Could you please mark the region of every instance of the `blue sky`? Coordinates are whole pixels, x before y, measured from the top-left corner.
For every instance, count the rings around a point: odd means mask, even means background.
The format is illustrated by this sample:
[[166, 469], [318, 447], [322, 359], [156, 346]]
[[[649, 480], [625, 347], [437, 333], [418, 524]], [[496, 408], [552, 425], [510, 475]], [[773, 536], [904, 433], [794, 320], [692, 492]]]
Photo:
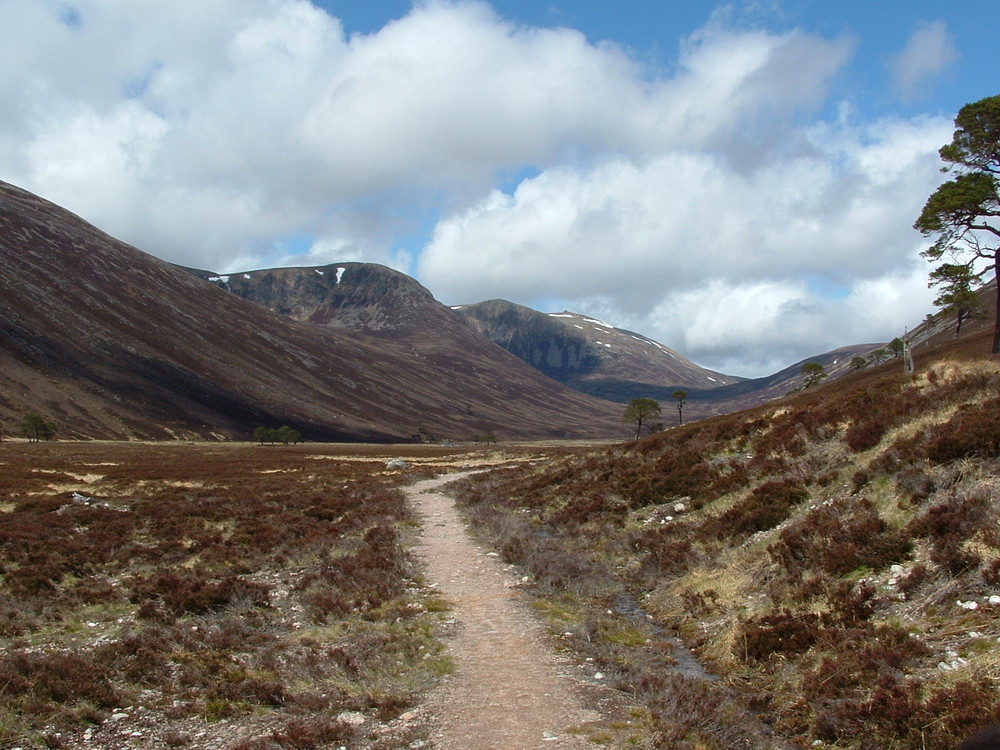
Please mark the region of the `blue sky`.
[[39, 193], [159, 258], [222, 272], [354, 260], [384, 263], [414, 275], [447, 305], [500, 297], [545, 309], [568, 308], [650, 336], [704, 365], [738, 375], [761, 375], [839, 345], [890, 340], [931, 310], [923, 239], [911, 227], [925, 199], [942, 179], [937, 149], [950, 138], [953, 117], [962, 104], [1000, 93], [1000, 66], [992, 38], [1000, 23], [1000, 4], [993, 0], [883, 2], [851, 0], [759, 0], [731, 2], [603, 2], [447, 1], [176, 0], [168, 4], [113, 0], [0, 0], [0, 178]]

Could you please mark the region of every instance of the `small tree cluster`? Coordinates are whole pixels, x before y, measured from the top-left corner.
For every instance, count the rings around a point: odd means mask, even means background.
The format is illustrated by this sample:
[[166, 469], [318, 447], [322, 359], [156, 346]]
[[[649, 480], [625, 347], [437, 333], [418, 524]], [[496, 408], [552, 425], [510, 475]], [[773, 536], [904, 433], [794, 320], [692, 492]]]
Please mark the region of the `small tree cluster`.
[[28, 439], [29, 442], [38, 442], [42, 440], [50, 440], [55, 437], [57, 430], [56, 425], [52, 422], [47, 421], [35, 413], [28, 413], [23, 418], [20, 424], [20, 428], [22, 436]]
[[263, 445], [266, 442], [274, 444], [279, 442], [286, 445], [290, 443], [297, 444], [302, 441], [302, 436], [300, 432], [286, 425], [276, 428], [269, 428], [261, 426], [255, 429], [253, 435], [253, 439]]
[[851, 365], [854, 370], [862, 370], [870, 366], [880, 364], [885, 361], [903, 356], [905, 356], [907, 349], [906, 344], [902, 338], [896, 337], [884, 347], [876, 349], [869, 353], [868, 357], [858, 356], [853, 357], [851, 361]]

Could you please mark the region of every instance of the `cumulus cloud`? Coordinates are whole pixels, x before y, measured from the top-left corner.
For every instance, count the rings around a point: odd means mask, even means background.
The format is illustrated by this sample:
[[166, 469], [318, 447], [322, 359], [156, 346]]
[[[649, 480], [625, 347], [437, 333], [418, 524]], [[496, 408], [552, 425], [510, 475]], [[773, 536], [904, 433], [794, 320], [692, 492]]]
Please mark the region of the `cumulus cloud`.
[[[860, 124], [847, 107], [835, 119], [822, 119], [832, 84], [853, 55], [853, 40], [740, 26], [718, 15], [679, 45], [674, 71], [647, 68], [630, 50], [612, 43], [591, 44], [578, 30], [524, 26], [500, 17], [488, 3], [428, 0], [374, 33], [347, 35], [340, 21], [305, 0], [176, 0], [170, 3], [98, 0], [4, 0], [0, 5], [0, 175], [76, 211], [113, 234], [170, 261], [221, 271], [294, 263], [370, 260], [412, 270], [446, 303], [501, 296], [525, 303], [551, 299], [653, 336], [712, 366], [761, 367], [819, 342], [816, 325], [868, 340], [889, 326], [876, 312], [859, 313], [875, 291], [909, 285], [899, 304], [921, 298], [912, 259], [916, 253], [911, 221], [938, 179], [936, 148], [950, 136], [950, 123], [925, 118]], [[950, 41], [942, 24], [921, 27], [893, 66], [902, 90], [912, 91], [947, 64]], [[405, 243], [423, 232], [431, 241]]]
[[714, 280], [667, 297], [647, 314], [628, 322], [673, 343], [696, 361], [719, 371], [753, 377], [773, 373], [795, 362], [844, 345], [885, 341], [903, 334], [905, 327], [921, 320], [929, 308], [932, 296], [926, 286], [926, 269], [915, 262], [908, 267], [856, 283], [832, 293], [822, 285], [805, 281], [764, 281], [739, 284]]
[[904, 103], [911, 103], [922, 98], [926, 90], [936, 77], [958, 59], [958, 55], [953, 38], [943, 21], [920, 24], [913, 32], [905, 48], [892, 58], [889, 63], [889, 68], [896, 93]]
[[[642, 159], [621, 155], [594, 164], [556, 167], [526, 180], [509, 194], [497, 190], [478, 204], [442, 221], [420, 259], [419, 274], [448, 301], [465, 302], [505, 295], [524, 303], [553, 296], [599, 312], [604, 319], [660, 338], [699, 362], [722, 370], [742, 362], [742, 374], [761, 374], [777, 360], [790, 361], [847, 343], [895, 336], [929, 309], [925, 271], [917, 260], [920, 239], [910, 226], [925, 198], [939, 181], [937, 148], [949, 136], [951, 123], [943, 119], [885, 120], [861, 127], [846, 107], [837, 120], [800, 128], [789, 125], [783, 141], [799, 143], [795, 154], [767, 152], [753, 169], [717, 151], [679, 147]], [[876, 304], [870, 290], [898, 290]]]

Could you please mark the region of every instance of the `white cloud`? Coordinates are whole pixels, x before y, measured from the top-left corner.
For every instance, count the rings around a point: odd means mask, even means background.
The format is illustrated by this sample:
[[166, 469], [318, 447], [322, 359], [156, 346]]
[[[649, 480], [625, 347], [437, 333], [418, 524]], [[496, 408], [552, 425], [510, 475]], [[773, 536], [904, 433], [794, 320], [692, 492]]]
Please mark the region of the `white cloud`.
[[[796, 157], [765, 159], [751, 171], [710, 151], [679, 149], [641, 160], [618, 156], [597, 164], [554, 168], [521, 183], [511, 195], [495, 191], [478, 205], [442, 221], [420, 259], [419, 274], [447, 303], [463, 303], [502, 295], [527, 304], [544, 297], [563, 299], [566, 307], [592, 310], [621, 326], [653, 335], [699, 362], [722, 370], [740, 364], [739, 374], [761, 374], [776, 361], [790, 361], [845, 344], [873, 340], [921, 319], [930, 306], [925, 270], [918, 259], [920, 238], [911, 226], [927, 196], [940, 180], [937, 148], [950, 134], [950, 123], [942, 119], [886, 120], [859, 128], [846, 111], [838, 122], [818, 124], [791, 136], [808, 145]], [[876, 304], [870, 290], [897, 290]]]
[[900, 99], [906, 103], [911, 103], [920, 99], [926, 94], [926, 90], [937, 76], [958, 59], [958, 53], [954, 45], [954, 40], [943, 20], [929, 23], [922, 23], [913, 32], [905, 48], [890, 60], [889, 67], [894, 88]]
[[713, 280], [698, 288], [688, 289], [667, 298], [646, 315], [626, 322], [659, 337], [703, 365], [725, 372], [753, 377], [769, 374], [808, 357], [848, 344], [883, 342], [903, 334], [905, 327], [919, 323], [930, 308], [932, 296], [926, 285], [926, 268], [917, 263], [872, 279], [863, 280], [831, 296], [803, 281], [767, 281], [739, 284]]
[[[950, 122], [890, 120], [863, 126], [847, 107], [837, 122], [816, 121], [832, 84], [853, 53], [852, 40], [734, 27], [716, 17], [680, 45], [674, 73], [645, 68], [622, 46], [590, 43], [576, 30], [526, 27], [500, 18], [487, 3], [428, 0], [373, 34], [347, 37], [340, 22], [304, 0], [175, 0], [169, 3], [138, 3], [133, 0], [76, 0], [73, 15], [62, 0], [2, 0], [0, 9], [0, 175], [76, 211], [107, 231], [168, 260], [218, 270], [356, 259], [416, 268], [420, 279], [447, 303], [501, 296], [524, 302], [555, 298], [718, 363], [768, 362], [816, 342], [812, 323], [871, 339], [878, 315], [858, 316], [855, 329], [831, 323], [870, 289], [908, 279], [916, 251], [910, 223], [938, 179], [936, 148], [950, 136]], [[920, 28], [894, 68], [903, 89], [913, 90], [947, 63], [950, 41], [942, 24]], [[443, 210], [428, 247], [403, 243]], [[494, 185], [524, 171], [533, 174], [505, 193]], [[814, 288], [839, 288], [837, 298], [817, 297]]]

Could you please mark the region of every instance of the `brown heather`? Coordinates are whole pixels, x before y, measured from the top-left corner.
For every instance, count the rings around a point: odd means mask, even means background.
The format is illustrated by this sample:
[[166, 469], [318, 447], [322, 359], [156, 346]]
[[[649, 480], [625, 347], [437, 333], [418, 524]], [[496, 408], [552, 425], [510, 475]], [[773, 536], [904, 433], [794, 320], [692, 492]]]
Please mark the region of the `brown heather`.
[[[540, 607], [571, 646], [595, 661], [612, 682], [643, 705], [653, 747], [689, 748], [778, 747], [895, 748], [899, 750], [950, 750], [974, 730], [1000, 717], [1000, 606], [989, 601], [1000, 589], [1000, 368], [959, 349], [965, 344], [944, 344], [947, 361], [926, 359], [916, 376], [900, 375], [898, 364], [858, 373], [776, 404], [675, 428], [628, 446], [470, 478], [461, 486], [462, 501], [470, 519], [508, 558], [534, 577]], [[709, 670], [710, 676], [691, 674], [680, 651], [672, 668], [662, 645], [673, 636], [681, 637]], [[628, 626], [639, 633], [627, 641], [620, 635]]]
[[[445, 669], [436, 623], [403, 542], [413, 521], [381, 452], [356, 445], [346, 452], [332, 446], [267, 446], [192, 444], [60, 443], [34, 444], [2, 442], [0, 454], [0, 746], [81, 747], [88, 728], [95, 747], [127, 747], [131, 731], [139, 732], [145, 747], [183, 747], [288, 748], [362, 746], [376, 727], [411, 709]], [[370, 719], [363, 730], [339, 718], [346, 712], [359, 712]]]

